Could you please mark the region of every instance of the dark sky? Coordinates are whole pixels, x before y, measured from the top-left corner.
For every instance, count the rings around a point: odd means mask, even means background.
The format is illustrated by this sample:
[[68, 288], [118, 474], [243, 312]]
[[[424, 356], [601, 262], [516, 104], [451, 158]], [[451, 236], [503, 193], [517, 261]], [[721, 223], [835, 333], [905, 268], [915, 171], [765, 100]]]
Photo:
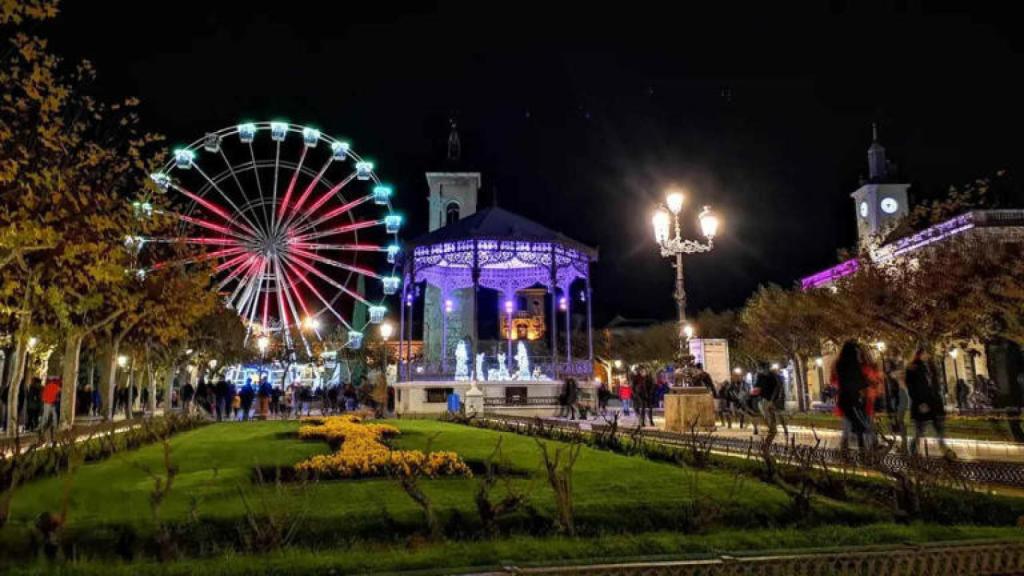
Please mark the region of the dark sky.
[[495, 189], [501, 205], [600, 248], [602, 257], [595, 271], [595, 303], [598, 316], [671, 317], [672, 269], [657, 255], [649, 225], [652, 208], [671, 182], [688, 187], [692, 204], [712, 204], [724, 221], [716, 251], [687, 260], [691, 310], [739, 306], [760, 282], [789, 283], [834, 262], [837, 249], [854, 243], [852, 193], [865, 171], [871, 121], [881, 123], [882, 140], [919, 197], [1002, 168], [1021, 170], [1023, 47], [1016, 14], [980, 11], [969, 2], [817, 2], [714, 3], [715, 9], [692, 9], [689, 2], [563, 3], [419, 3], [407, 6], [389, 2], [124, 2], [66, 1], [59, 20], [40, 29], [63, 55], [93, 59], [100, 70], [99, 89], [112, 95], [139, 95], [147, 127], [180, 144], [241, 119], [289, 119], [350, 140], [356, 149], [375, 160], [380, 176], [396, 185], [399, 209], [409, 216], [406, 238], [425, 231], [426, 184], [422, 173], [442, 166], [449, 116], [458, 119], [466, 159], [483, 173], [482, 206], [491, 205]]

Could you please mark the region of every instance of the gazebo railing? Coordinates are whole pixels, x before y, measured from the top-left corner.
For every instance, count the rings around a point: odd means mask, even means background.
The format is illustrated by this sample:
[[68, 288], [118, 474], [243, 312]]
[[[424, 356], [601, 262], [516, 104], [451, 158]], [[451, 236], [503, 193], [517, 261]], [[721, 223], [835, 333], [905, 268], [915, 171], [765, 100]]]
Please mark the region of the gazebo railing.
[[[540, 373], [550, 379], [564, 379], [570, 377], [580, 380], [588, 380], [592, 377], [593, 369], [593, 363], [586, 359], [569, 361], [561, 360], [552, 362], [550, 357], [530, 357], [531, 372], [539, 368]], [[406, 381], [455, 380], [456, 373], [455, 360], [449, 359], [447, 363], [419, 361], [414, 361], [407, 366], [403, 365], [402, 377]], [[485, 357], [484, 370], [488, 372], [497, 366], [497, 358], [489, 355]], [[515, 371], [515, 364], [513, 360], [511, 368]]]

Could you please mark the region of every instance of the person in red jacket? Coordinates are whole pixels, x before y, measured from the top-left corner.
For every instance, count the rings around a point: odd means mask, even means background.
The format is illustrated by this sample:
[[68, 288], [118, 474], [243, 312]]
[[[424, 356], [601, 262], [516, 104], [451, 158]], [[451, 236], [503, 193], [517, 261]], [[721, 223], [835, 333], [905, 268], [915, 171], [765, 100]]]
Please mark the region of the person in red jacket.
[[61, 379], [56, 377], [48, 378], [42, 392], [43, 414], [41, 429], [44, 429], [50, 426], [56, 427], [59, 413], [60, 398], [61, 390]]
[[874, 365], [869, 356], [854, 340], [845, 342], [833, 367], [830, 384], [837, 390], [836, 414], [843, 418], [843, 430], [840, 448], [846, 450], [851, 433], [856, 437], [860, 448], [873, 447], [874, 442], [873, 423], [874, 405], [882, 385], [882, 376], [880, 370]]

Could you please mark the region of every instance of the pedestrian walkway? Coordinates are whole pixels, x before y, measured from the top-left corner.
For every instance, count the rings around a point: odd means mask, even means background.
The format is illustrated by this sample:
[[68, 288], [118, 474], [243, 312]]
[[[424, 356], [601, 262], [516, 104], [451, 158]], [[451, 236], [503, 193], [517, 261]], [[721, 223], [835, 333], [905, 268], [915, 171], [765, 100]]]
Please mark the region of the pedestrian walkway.
[[[958, 438], [950, 436], [947, 440], [947, 444], [961, 460], [977, 460], [1024, 463], [1024, 445], [1010, 442]], [[840, 448], [841, 431], [832, 429], [813, 429], [801, 426], [789, 426], [789, 437], [784, 433], [780, 424], [774, 443], [788, 443], [793, 439], [799, 445], [814, 446], [819, 438], [822, 448]], [[744, 429], [735, 424], [730, 428], [719, 423], [713, 433], [718, 437], [741, 440], [751, 439], [758, 443], [764, 437], [765, 428], [759, 419], [758, 423], [759, 435], [753, 434], [753, 427], [748, 421]], [[925, 455], [938, 456], [942, 454], [937, 441], [933, 438], [922, 439], [920, 448]], [[637, 419], [635, 414], [624, 416], [620, 414], [618, 424], [621, 429], [628, 429], [637, 426]], [[599, 417], [580, 422], [584, 430], [595, 424], [604, 424], [606, 419]], [[646, 426], [645, 429], [663, 430], [664, 416], [655, 414], [655, 426]]]

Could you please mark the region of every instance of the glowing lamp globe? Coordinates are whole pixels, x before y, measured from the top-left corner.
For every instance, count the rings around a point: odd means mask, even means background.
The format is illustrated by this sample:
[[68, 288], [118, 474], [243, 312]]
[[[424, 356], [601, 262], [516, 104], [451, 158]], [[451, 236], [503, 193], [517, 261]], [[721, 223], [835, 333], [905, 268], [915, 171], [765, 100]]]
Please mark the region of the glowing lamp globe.
[[693, 337], [695, 332], [693, 326], [688, 324], [686, 325], [685, 325], [683, 330], [686, 338], [689, 339]]
[[652, 221], [656, 243], [663, 244], [668, 240], [671, 217], [667, 211], [660, 209], [655, 212]]
[[124, 368], [127, 366], [128, 360], [127, 356], [123, 355], [119, 355], [117, 358], [117, 363], [119, 367]]
[[709, 239], [714, 238], [717, 233], [719, 223], [718, 218], [711, 213], [708, 207], [705, 206], [700, 215], [699, 218], [701, 229], [704, 236]]
[[265, 353], [269, 345], [269, 338], [266, 336], [260, 336], [257, 340], [257, 347], [261, 353]]
[[380, 325], [380, 334], [383, 340], [387, 341], [392, 335], [394, 329], [393, 325], [389, 322], [385, 322]]
[[673, 215], [681, 213], [685, 198], [683, 193], [678, 191], [671, 191], [666, 198], [666, 204]]

